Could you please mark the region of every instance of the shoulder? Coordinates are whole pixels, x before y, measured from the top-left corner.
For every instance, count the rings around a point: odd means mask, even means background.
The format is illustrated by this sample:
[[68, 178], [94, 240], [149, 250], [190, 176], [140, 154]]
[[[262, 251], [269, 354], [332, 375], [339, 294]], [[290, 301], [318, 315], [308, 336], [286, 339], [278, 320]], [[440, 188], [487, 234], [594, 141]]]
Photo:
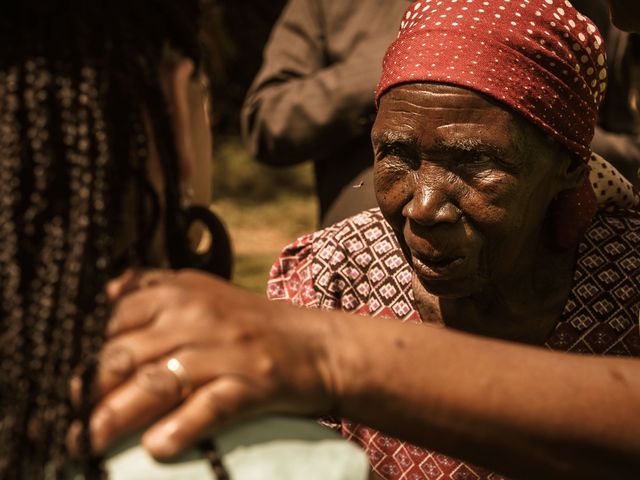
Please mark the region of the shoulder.
[[[302, 236], [282, 250], [280, 257], [290, 265], [292, 261], [297, 262], [310, 257], [318, 257], [326, 259], [333, 257], [336, 252], [344, 252], [344, 254], [355, 254], [369, 247], [374, 247], [378, 250], [384, 250], [385, 246], [390, 249], [396, 243], [391, 228], [384, 219], [379, 208], [373, 208], [341, 221], [321, 230]], [[382, 241], [383, 245], [377, 245]]]
[[549, 344], [554, 348], [579, 352], [622, 355], [640, 355], [640, 332], [638, 328], [638, 316], [640, 312], [640, 212], [631, 210], [598, 212], [580, 243], [574, 272], [573, 286], [561, 320]]
[[605, 259], [616, 261], [623, 257], [635, 258], [640, 255], [637, 250], [640, 245], [640, 210], [614, 210], [612, 211], [602, 211], [597, 214], [585, 234], [579, 247], [579, 256], [583, 257], [586, 252], [597, 250], [598, 255]]
[[595, 218], [579, 245], [575, 276], [576, 284], [582, 285], [582, 296], [591, 296], [588, 291], [601, 292], [603, 296], [612, 296], [615, 301], [632, 310], [637, 319], [638, 302], [640, 302], [640, 291], [638, 283], [640, 282], [640, 212], [632, 210], [600, 212]]
[[393, 275], [403, 274], [399, 271], [406, 265], [392, 230], [377, 207], [360, 213], [317, 232], [304, 236], [285, 248], [272, 268], [268, 288], [268, 298], [286, 300], [297, 304], [327, 308], [339, 308], [358, 311], [369, 299], [372, 288]]
[[347, 264], [362, 270], [366, 268], [374, 259], [399, 248], [392, 230], [378, 208], [373, 208], [339, 222], [319, 232], [314, 239], [313, 250], [314, 255], [319, 261], [324, 262], [332, 270], [339, 270]]
[[301, 237], [284, 247], [274, 262], [270, 270], [267, 285], [267, 297], [271, 300], [284, 300], [300, 306], [313, 306], [315, 299], [312, 283], [311, 272], [311, 266], [314, 258], [313, 251], [314, 240], [321, 232], [315, 232]]
[[390, 227], [384, 219], [378, 208], [374, 208], [360, 213], [321, 230], [300, 237], [290, 244], [284, 247], [272, 268], [270, 274], [271, 279], [286, 275], [302, 265], [315, 260], [324, 261], [331, 265], [336, 266], [349, 255], [356, 254], [376, 244], [382, 239], [384, 245], [377, 245], [376, 250], [393, 249], [390, 239], [394, 237]]

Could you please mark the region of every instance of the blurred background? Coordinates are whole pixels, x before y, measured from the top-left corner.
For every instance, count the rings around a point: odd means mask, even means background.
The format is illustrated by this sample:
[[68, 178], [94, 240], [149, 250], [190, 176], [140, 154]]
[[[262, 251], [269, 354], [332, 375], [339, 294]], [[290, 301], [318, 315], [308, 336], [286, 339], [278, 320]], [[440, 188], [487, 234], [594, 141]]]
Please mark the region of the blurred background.
[[231, 237], [234, 254], [233, 282], [256, 292], [264, 294], [269, 269], [282, 248], [303, 233], [310, 232], [317, 228], [317, 203], [314, 195], [313, 176], [313, 165], [308, 163], [283, 170], [266, 167], [254, 161], [243, 147], [238, 134], [226, 134], [217, 138], [215, 149], [212, 210], [220, 216], [228, 230]]
[[233, 282], [255, 292], [264, 294], [269, 269], [282, 248], [300, 235], [318, 228], [318, 207], [314, 192], [313, 165], [309, 163], [281, 169], [264, 166], [253, 160], [243, 146], [240, 134], [239, 112], [246, 92], [262, 62], [262, 51], [271, 29], [285, 2], [281, 0], [253, 0], [249, 9], [244, 2], [225, 0], [213, 0], [208, 3], [203, 39], [207, 52], [206, 66], [210, 77], [212, 96], [212, 123], [214, 144], [212, 209], [221, 217], [230, 234], [234, 251]]

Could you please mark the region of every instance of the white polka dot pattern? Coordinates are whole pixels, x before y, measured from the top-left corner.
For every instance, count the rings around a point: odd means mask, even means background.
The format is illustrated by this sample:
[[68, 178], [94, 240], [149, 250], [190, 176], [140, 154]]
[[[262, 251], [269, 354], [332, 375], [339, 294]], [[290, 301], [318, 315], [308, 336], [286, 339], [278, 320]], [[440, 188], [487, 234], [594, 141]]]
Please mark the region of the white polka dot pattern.
[[388, 49], [384, 59], [383, 74], [376, 92], [376, 102], [387, 89], [399, 84], [416, 81], [435, 81], [466, 87], [486, 94], [518, 111], [530, 121], [547, 132], [586, 161], [591, 157], [590, 145], [596, 120], [597, 110], [606, 89], [606, 55], [599, 32], [591, 20], [577, 12], [567, 0], [420, 0], [410, 5], [403, 18], [398, 38]]
[[589, 163], [589, 179], [590, 185], [596, 196], [599, 205], [605, 209], [622, 208], [637, 208], [640, 204], [640, 197], [630, 182], [613, 166], [597, 154], [593, 153], [590, 158]]

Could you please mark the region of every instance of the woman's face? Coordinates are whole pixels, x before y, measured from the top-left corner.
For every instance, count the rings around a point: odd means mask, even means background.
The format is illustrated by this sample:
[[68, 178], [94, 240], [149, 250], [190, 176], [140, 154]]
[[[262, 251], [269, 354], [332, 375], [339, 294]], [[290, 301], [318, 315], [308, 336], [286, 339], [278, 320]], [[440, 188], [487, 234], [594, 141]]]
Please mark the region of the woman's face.
[[[180, 178], [170, 180], [179, 182], [183, 195], [192, 196], [191, 201], [195, 204], [208, 206], [211, 196], [211, 173], [212, 155], [211, 134], [208, 116], [208, 93], [199, 75], [194, 75], [193, 61], [169, 54], [159, 69], [160, 80], [170, 114], [180, 166]], [[124, 209], [123, 230], [116, 243], [115, 256], [121, 255], [131, 244], [137, 224], [134, 189], [138, 187], [132, 182], [125, 198], [125, 205], [133, 205]], [[154, 133], [149, 122], [147, 122], [147, 131], [149, 138], [148, 178], [152, 187], [158, 194], [159, 199], [162, 200], [165, 186], [165, 181], [155, 145]], [[158, 266], [167, 266], [166, 246], [164, 232], [164, 224], [160, 221], [148, 246], [148, 255], [151, 262]], [[200, 231], [193, 237], [194, 248], [198, 244]]]
[[375, 157], [375, 183], [377, 199], [383, 214], [393, 228], [404, 252], [424, 289], [431, 294], [443, 297], [458, 298], [481, 293], [493, 283], [512, 276], [528, 265], [539, 243], [546, 212], [555, 194], [568, 187], [563, 170], [568, 168], [569, 156], [514, 114], [479, 94], [453, 86], [423, 83], [397, 86], [383, 96], [372, 134]]

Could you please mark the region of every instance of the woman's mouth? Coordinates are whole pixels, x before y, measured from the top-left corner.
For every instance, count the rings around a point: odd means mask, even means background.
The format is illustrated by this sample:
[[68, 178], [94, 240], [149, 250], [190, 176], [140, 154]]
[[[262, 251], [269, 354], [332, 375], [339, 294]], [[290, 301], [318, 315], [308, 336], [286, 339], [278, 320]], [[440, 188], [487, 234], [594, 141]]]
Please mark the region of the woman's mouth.
[[455, 256], [451, 257], [440, 256], [436, 257], [421, 257], [419, 258], [412, 254], [412, 263], [414, 269], [419, 276], [430, 279], [442, 279], [454, 276], [464, 263], [464, 257]]

